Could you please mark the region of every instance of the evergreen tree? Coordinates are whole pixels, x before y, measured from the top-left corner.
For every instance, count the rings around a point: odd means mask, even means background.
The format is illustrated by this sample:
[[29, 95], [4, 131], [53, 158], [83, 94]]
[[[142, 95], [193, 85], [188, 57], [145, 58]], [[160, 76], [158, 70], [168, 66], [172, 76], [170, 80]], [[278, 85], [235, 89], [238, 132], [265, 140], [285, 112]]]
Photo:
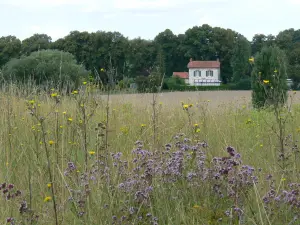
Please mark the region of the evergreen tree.
[[287, 83], [287, 65], [286, 56], [284, 52], [277, 47], [273, 46], [269, 47], [264, 47], [261, 52], [257, 54], [253, 63], [254, 67], [252, 73], [252, 103], [255, 108], [259, 108], [272, 105], [276, 107], [281, 106], [286, 101], [288, 88]]

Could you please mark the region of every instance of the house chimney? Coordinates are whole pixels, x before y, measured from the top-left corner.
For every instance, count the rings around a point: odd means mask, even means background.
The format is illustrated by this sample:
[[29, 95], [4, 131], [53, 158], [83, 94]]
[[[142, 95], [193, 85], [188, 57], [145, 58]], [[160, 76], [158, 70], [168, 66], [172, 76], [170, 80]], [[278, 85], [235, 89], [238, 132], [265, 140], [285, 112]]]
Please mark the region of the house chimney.
[[194, 61], [192, 60], [194, 59], [190, 58], [190, 62]]

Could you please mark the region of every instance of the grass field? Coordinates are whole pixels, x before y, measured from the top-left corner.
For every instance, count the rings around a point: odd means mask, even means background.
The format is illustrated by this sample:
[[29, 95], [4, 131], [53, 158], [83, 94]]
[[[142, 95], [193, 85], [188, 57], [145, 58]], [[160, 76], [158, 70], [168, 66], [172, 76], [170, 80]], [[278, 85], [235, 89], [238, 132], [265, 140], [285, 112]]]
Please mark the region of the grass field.
[[[300, 224], [298, 220], [300, 203], [299, 190], [299, 153], [297, 143], [300, 133], [300, 122], [299, 93], [290, 93], [293, 99], [293, 106], [281, 112], [280, 117], [284, 119], [284, 129], [279, 127], [274, 114], [267, 110], [257, 111], [251, 108], [251, 92], [244, 91], [186, 92], [162, 93], [157, 96], [150, 94], [110, 95], [108, 104], [106, 95], [90, 95], [82, 91], [66, 97], [58, 97], [53, 90], [52, 94], [39, 94], [33, 93], [26, 97], [16, 92], [5, 92], [1, 93], [0, 136], [1, 146], [0, 163], [0, 172], [1, 191], [0, 224], [19, 224], [160, 224], [164, 225], [199, 224]], [[284, 139], [284, 156], [281, 150], [279, 133]]]

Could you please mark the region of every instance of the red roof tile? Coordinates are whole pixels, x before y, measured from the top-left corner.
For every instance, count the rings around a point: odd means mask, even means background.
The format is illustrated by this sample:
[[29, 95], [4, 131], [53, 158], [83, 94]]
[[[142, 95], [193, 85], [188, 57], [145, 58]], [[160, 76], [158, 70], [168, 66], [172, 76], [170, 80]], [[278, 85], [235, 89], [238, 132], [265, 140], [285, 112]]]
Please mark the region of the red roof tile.
[[187, 67], [190, 68], [220, 68], [220, 62], [218, 61], [191, 61], [189, 62]]
[[187, 72], [173, 72], [173, 76], [175, 77], [176, 76], [184, 79], [188, 79], [189, 77], [189, 73]]

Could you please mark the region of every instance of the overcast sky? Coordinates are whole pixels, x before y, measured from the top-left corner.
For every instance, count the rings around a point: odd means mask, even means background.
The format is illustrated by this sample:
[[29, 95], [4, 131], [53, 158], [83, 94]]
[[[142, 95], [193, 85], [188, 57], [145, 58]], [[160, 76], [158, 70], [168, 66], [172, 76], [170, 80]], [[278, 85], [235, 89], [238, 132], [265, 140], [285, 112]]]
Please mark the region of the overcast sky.
[[276, 35], [279, 31], [290, 28], [300, 29], [300, 0], [183, 0], [0, 0], [0, 36], [14, 35], [22, 40], [36, 33], [45, 33], [51, 36], [53, 40], [66, 36], [71, 31], [75, 30], [92, 32], [97, 30], [110, 31], [119, 31], [125, 36], [131, 38], [139, 37], [147, 39], [153, 39], [158, 33], [163, 31], [168, 28], [172, 30], [175, 34], [183, 33], [189, 28], [206, 24], [232, 29], [242, 34], [251, 40], [254, 34], [259, 33]]

